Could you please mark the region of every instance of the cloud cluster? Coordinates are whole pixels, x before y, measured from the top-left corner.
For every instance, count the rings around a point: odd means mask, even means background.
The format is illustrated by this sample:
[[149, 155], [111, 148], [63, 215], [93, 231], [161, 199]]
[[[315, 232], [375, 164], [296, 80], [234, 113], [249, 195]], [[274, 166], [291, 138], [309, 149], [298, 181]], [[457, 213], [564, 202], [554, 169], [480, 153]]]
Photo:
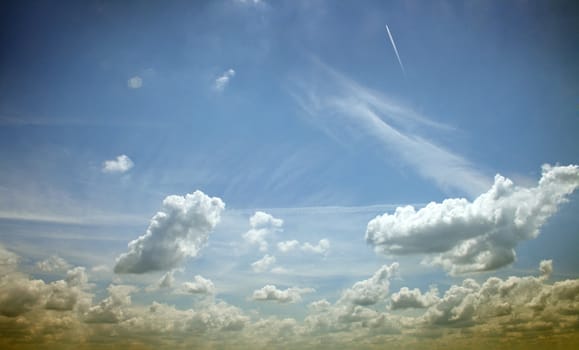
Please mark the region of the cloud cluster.
[[35, 309], [61, 311], [84, 310], [91, 304], [92, 296], [86, 291], [89, 289], [88, 278], [84, 267], [76, 267], [67, 271], [65, 279], [47, 283], [39, 279], [31, 279], [26, 275], [18, 271], [18, 265], [19, 257], [15, 254], [10, 252], [0, 245], [0, 316], [11, 317], [18, 317]]
[[[262, 317], [254, 313], [250, 319], [241, 309], [210, 297], [184, 309], [158, 302], [140, 304], [136, 302], [139, 289], [131, 285], [110, 284], [106, 290], [108, 294], [100, 301], [93, 303], [94, 295], [88, 292], [93, 288], [83, 267], [70, 268], [64, 279], [48, 283], [42, 280], [33, 279], [19, 271], [18, 256], [0, 246], [0, 326], [0, 348], [30, 347], [80, 348], [145, 346], [178, 349], [211, 347], [226, 348], [343, 348], [355, 342], [357, 348], [370, 349], [387, 342], [398, 348], [427, 348], [448, 346], [449, 342], [459, 348], [467, 348], [475, 340], [490, 348], [527, 348], [529, 344], [572, 344], [578, 340], [579, 280], [565, 280], [548, 283], [553, 270], [552, 260], [545, 260], [540, 263], [538, 276], [500, 278], [492, 277], [479, 282], [470, 278], [451, 286], [439, 297], [434, 289], [422, 294], [418, 289], [402, 288], [398, 292], [388, 296], [389, 280], [396, 274], [397, 264], [381, 267], [370, 278], [354, 283], [334, 304], [324, 299], [309, 304], [309, 312], [302, 323], [292, 318]], [[295, 303], [300, 301], [304, 293], [314, 292], [309, 288], [289, 288], [282, 291], [273, 285], [267, 285], [253, 293], [252, 300], [282, 303]], [[194, 282], [196, 292], [212, 284], [209, 280], [196, 275]], [[416, 308], [412, 313], [397, 312], [405, 308]]]
[[226, 71], [214, 81], [214, 88], [215, 90], [220, 92], [224, 90], [227, 86], [232, 78], [235, 76], [236, 73], [234, 69], [229, 69]]
[[282, 231], [283, 224], [283, 220], [276, 218], [269, 214], [258, 210], [249, 220], [250, 230], [243, 234], [244, 240], [250, 244], [259, 246], [260, 251], [264, 252], [268, 250], [268, 244], [266, 239], [274, 233]]
[[305, 320], [305, 324], [309, 332], [325, 334], [339, 332], [351, 332], [361, 328], [372, 329], [383, 334], [400, 334], [401, 325], [396, 323], [393, 316], [377, 311], [372, 307], [378, 304], [386, 302], [391, 278], [398, 272], [398, 262], [390, 265], [383, 265], [368, 279], [356, 282], [349, 288], [343, 291], [337, 302], [333, 304], [324, 299], [311, 303], [309, 307], [310, 313]]
[[447, 199], [440, 203], [431, 203], [417, 211], [411, 206], [397, 208], [394, 214], [385, 214], [377, 217], [369, 222], [366, 231], [366, 241], [375, 246], [377, 250], [386, 254], [429, 254], [428, 263], [441, 266], [452, 274], [479, 271], [493, 270], [512, 263], [515, 259], [515, 248], [520, 241], [536, 238], [541, 227], [557, 210], [559, 206], [579, 185], [579, 168], [575, 165], [553, 167], [545, 165], [537, 187], [529, 188], [515, 186], [512, 181], [499, 175], [495, 177], [494, 185], [487, 191], [471, 202], [465, 199]]
[[130, 170], [134, 165], [133, 161], [126, 155], [123, 154], [118, 156], [113, 160], [107, 160], [103, 162], [102, 167], [102, 172], [107, 173], [124, 173]]
[[279, 242], [277, 243], [277, 247], [279, 251], [283, 253], [287, 253], [298, 249], [304, 252], [325, 255], [329, 252], [330, 246], [330, 241], [327, 239], [321, 239], [318, 244], [314, 245], [308, 242], [300, 245], [300, 242], [297, 240], [291, 240]]
[[200, 275], [196, 275], [193, 282], [187, 282], [183, 283], [182, 288], [186, 293], [195, 294], [215, 294], [215, 287], [212, 281], [201, 276]]
[[199, 251], [206, 243], [209, 235], [220, 220], [220, 215], [226, 206], [220, 198], [207, 196], [202, 191], [195, 191], [194, 193], [183, 196], [172, 195], [165, 198], [161, 209], [153, 217], [144, 235], [129, 243], [129, 251], [118, 257], [114, 269], [115, 273], [144, 273], [154, 271], [163, 271], [173, 269], [182, 263], [186, 257], [196, 257]]
[[300, 302], [302, 298], [302, 294], [311, 293], [315, 291], [314, 289], [310, 288], [298, 288], [294, 287], [283, 290], [278, 289], [275, 285], [267, 285], [262, 288], [254, 291], [252, 296], [252, 300], [257, 301], [274, 301], [280, 303], [293, 303]]

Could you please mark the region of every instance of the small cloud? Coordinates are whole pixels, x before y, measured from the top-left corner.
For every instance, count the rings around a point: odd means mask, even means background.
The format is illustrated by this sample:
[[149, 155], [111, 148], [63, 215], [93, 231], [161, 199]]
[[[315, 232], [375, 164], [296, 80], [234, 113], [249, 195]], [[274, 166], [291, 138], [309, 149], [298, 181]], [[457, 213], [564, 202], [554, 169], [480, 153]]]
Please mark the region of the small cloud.
[[327, 239], [321, 239], [318, 243], [317, 245], [313, 245], [307, 242], [303, 244], [301, 248], [304, 252], [308, 252], [313, 253], [325, 255], [328, 253], [330, 246], [330, 241]]
[[299, 241], [295, 240], [288, 240], [290, 241], [285, 241], [277, 243], [278, 250], [282, 252], [282, 253], [286, 253], [294, 250], [298, 248], [299, 246]]
[[215, 90], [220, 92], [224, 90], [227, 86], [228, 85], [230, 80], [234, 77], [236, 73], [234, 69], [230, 69], [226, 71], [223, 74], [217, 78], [214, 83], [214, 88]]
[[303, 252], [310, 253], [326, 255], [328, 253], [330, 246], [330, 241], [327, 239], [321, 239], [318, 244], [314, 245], [308, 242], [300, 245], [300, 242], [296, 240], [292, 240], [284, 241], [277, 243], [277, 247], [280, 252], [284, 253], [288, 253], [295, 250], [299, 249]]
[[215, 287], [212, 281], [203, 277], [199, 275], [196, 275], [193, 282], [187, 282], [183, 283], [182, 288], [184, 292], [192, 294], [215, 294]]
[[138, 89], [142, 87], [143, 81], [141, 77], [137, 75], [138, 76], [131, 77], [127, 82], [128, 87], [132, 89]]
[[173, 270], [166, 272], [156, 283], [145, 288], [145, 291], [150, 292], [151, 292], [163, 289], [169, 289], [173, 287], [175, 279], [174, 276], [174, 270]]
[[263, 257], [263, 258], [251, 264], [252, 268], [254, 272], [263, 272], [267, 270], [270, 266], [276, 262], [276, 260], [275, 256], [271, 256], [267, 254]]
[[315, 290], [311, 288], [296, 288], [294, 287], [283, 290], [277, 289], [276, 285], [267, 285], [262, 288], [254, 291], [251, 299], [255, 301], [274, 301], [280, 303], [295, 303], [301, 301], [302, 297], [302, 294], [315, 292]]
[[436, 288], [432, 288], [427, 293], [422, 294], [420, 290], [417, 288], [411, 290], [406, 287], [402, 287], [399, 292], [392, 294], [391, 299], [390, 309], [393, 310], [399, 309], [418, 308], [426, 308], [439, 302], [438, 291]]
[[58, 256], [51, 256], [44, 260], [37, 263], [36, 268], [41, 271], [46, 273], [50, 273], [63, 272], [68, 270], [72, 266], [62, 258]]
[[103, 164], [102, 168], [102, 172], [107, 173], [124, 173], [130, 170], [134, 165], [133, 161], [127, 156], [125, 154], [117, 156], [115, 160], [106, 160]]
[[282, 231], [283, 220], [276, 218], [266, 212], [257, 211], [250, 219], [250, 230], [246, 232], [243, 237], [247, 243], [260, 245], [259, 246], [260, 251], [264, 252], [268, 250], [268, 245], [266, 238], [276, 232]]

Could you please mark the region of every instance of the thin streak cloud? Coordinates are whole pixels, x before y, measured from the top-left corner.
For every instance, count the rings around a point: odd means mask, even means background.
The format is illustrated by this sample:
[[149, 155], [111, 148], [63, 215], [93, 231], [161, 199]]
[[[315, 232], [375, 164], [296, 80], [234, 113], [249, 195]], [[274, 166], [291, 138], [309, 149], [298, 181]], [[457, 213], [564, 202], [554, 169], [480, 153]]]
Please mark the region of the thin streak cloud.
[[391, 43], [395, 53], [401, 69], [404, 75], [406, 75], [404, 67], [398, 52], [397, 47], [394, 40], [392, 35], [387, 24], [385, 26], [390, 42]]

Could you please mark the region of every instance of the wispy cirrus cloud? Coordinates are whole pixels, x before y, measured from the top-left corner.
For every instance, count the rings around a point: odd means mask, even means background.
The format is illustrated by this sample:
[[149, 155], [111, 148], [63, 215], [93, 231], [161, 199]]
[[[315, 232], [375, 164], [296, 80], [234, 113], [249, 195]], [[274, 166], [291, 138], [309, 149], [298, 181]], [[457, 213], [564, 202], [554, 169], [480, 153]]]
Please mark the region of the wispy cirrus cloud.
[[331, 135], [336, 130], [349, 132], [379, 141], [385, 148], [389, 157], [394, 156], [413, 168], [423, 177], [435, 181], [438, 186], [446, 190], [456, 190], [474, 196], [484, 191], [490, 183], [489, 178], [462, 156], [442, 146], [422, 135], [422, 130], [451, 132], [453, 127], [437, 122], [415, 111], [392, 98], [363, 86], [319, 61], [317, 65], [320, 69], [319, 79], [297, 81], [297, 89], [291, 92], [297, 103], [313, 122]]

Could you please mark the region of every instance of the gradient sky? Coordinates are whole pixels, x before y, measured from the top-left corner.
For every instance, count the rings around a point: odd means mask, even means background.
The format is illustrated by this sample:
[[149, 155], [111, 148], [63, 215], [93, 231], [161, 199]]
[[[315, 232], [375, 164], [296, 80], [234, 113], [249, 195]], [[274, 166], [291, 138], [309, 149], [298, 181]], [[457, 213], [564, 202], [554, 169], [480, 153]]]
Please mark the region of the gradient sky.
[[[4, 1], [0, 6], [0, 347], [5, 348], [260, 348], [549, 348], [572, 349], [579, 343], [579, 216], [579, 167], [579, 8], [574, 1], [300, 1], [238, 0], [194, 1], [47, 1]], [[400, 64], [386, 30], [387, 24], [395, 41]]]

